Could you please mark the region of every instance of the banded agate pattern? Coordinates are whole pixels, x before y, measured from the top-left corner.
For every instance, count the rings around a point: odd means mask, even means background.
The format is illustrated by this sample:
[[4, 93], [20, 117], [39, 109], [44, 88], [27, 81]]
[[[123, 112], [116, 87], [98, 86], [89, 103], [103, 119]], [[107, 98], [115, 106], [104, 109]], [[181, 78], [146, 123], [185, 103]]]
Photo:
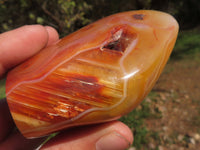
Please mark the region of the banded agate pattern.
[[74, 126], [104, 122], [116, 119], [129, 112], [139, 104], [152, 88], [157, 80], [169, 57], [175, 43], [178, 32], [178, 25], [175, 19], [168, 14], [156, 11], [140, 10], [142, 11], [133, 11], [120, 13], [104, 18], [85, 27], [65, 37], [53, 45], [44, 49], [39, 53], [10, 71], [7, 77], [6, 89], [7, 101], [12, 115], [17, 126], [24, 136], [30, 138], [43, 136], [62, 129]]

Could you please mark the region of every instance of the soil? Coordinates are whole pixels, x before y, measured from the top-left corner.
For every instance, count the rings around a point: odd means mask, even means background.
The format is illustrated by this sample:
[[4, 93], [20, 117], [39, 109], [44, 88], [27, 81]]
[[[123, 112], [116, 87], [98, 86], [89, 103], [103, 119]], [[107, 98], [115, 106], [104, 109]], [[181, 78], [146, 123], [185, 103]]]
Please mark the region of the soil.
[[153, 131], [156, 135], [150, 138], [149, 149], [170, 150], [200, 150], [200, 64], [199, 60], [181, 59], [182, 60], [171, 61], [167, 64], [164, 71], [160, 77], [157, 83], [153, 89], [153, 93], [157, 93], [153, 100], [149, 97], [146, 98], [146, 101], [150, 102], [151, 111], [157, 111], [161, 114], [160, 117], [148, 119], [145, 122], [146, 125], [149, 131]]

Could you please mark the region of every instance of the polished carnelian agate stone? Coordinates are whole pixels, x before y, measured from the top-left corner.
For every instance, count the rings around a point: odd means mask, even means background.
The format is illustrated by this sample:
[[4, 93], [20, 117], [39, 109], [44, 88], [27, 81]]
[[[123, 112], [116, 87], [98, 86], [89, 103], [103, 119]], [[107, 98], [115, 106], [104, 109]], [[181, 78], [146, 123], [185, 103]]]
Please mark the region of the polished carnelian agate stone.
[[15, 68], [8, 73], [6, 87], [7, 101], [12, 115], [17, 126], [24, 136], [30, 138], [42, 136], [55, 132], [68, 127], [97, 123], [114, 120], [129, 112], [140, 103], [152, 88], [162, 71], [170, 55], [177, 37], [178, 29], [178, 25], [175, 19], [171, 16], [165, 13], [154, 11], [140, 10], [142, 11], [133, 11], [116, 14], [102, 19], [87, 26], [65, 37], [55, 44], [46, 48], [30, 59]]

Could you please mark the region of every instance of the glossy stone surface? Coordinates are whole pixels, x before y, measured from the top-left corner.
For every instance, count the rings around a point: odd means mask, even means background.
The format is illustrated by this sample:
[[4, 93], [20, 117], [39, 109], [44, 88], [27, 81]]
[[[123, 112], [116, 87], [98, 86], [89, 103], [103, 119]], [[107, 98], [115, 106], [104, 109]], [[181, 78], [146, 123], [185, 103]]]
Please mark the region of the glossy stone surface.
[[69, 35], [62, 39], [54, 45], [46, 48], [36, 55], [8, 73], [6, 87], [7, 100], [12, 115], [17, 126], [24, 136], [30, 138], [43, 136], [62, 129], [74, 126], [103, 122], [117, 119], [123, 115], [128, 113], [140, 103], [152, 88], [159, 76], [167, 61], [172, 50], [178, 34], [178, 24], [172, 16], [162, 12], [141, 10], [142, 11], [133, 11], [116, 14], [102, 19], [83, 28]]

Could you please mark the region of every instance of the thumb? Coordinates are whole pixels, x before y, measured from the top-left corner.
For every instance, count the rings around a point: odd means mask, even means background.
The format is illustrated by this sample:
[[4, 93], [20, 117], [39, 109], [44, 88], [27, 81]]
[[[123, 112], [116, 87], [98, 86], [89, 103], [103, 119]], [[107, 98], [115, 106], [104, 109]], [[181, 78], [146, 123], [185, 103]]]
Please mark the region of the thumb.
[[61, 149], [70, 150], [123, 150], [127, 148], [132, 144], [133, 138], [131, 130], [124, 124], [118, 121], [117, 121], [112, 122], [103, 124], [87, 126], [76, 128], [74, 128], [70, 130], [65, 131], [46, 143], [41, 149], [42, 150], [58, 149], [63, 150]]

